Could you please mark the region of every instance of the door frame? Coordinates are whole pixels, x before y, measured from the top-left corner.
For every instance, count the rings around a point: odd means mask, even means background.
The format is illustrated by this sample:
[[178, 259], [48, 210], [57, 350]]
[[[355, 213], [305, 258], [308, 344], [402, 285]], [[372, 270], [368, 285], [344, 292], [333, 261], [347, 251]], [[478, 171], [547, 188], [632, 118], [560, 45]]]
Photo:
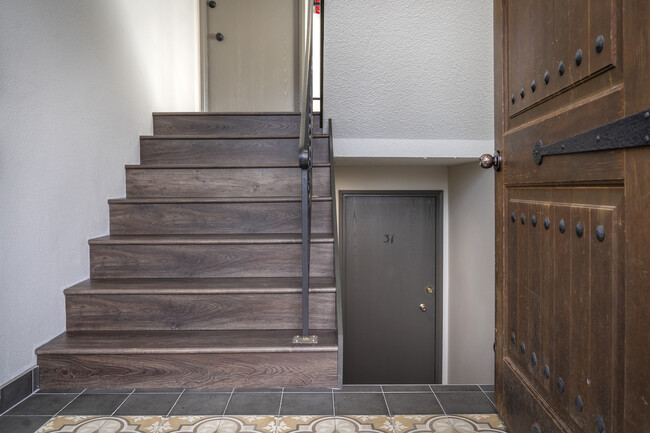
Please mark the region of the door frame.
[[[210, 112], [209, 99], [209, 86], [208, 36], [208, 24], [207, 20], [208, 4], [208, 0], [196, 0], [197, 57], [198, 77], [199, 79], [198, 90], [200, 97], [200, 111], [205, 112]], [[301, 0], [295, 0], [296, 4], [296, 13], [299, 19], [296, 25], [296, 54], [295, 65], [296, 75], [294, 104], [297, 112], [299, 107], [300, 89], [300, 85], [302, 72], [300, 66], [302, 63], [303, 51], [300, 47], [304, 47], [304, 23], [300, 19], [304, 14], [304, 2]]]
[[345, 196], [352, 196], [431, 197], [436, 198], [434, 207], [435, 223], [434, 232], [436, 237], [435, 242], [435, 258], [434, 262], [435, 282], [435, 304], [434, 339], [434, 380], [436, 384], [442, 383], [443, 343], [443, 228], [443, 190], [339, 190], [339, 213], [338, 217], [340, 230], [339, 239], [339, 247], [341, 274], [341, 297], [342, 303], [341, 307], [344, 333], [344, 340], [346, 327], [345, 320], [345, 277], [346, 273], [345, 264]]

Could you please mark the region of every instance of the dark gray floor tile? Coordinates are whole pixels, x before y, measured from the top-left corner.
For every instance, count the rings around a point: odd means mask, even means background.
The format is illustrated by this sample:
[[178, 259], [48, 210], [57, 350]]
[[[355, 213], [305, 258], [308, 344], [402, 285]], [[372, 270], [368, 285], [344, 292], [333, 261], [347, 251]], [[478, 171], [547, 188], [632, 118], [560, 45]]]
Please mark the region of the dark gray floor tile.
[[342, 390], [335, 390], [335, 392], [381, 392], [381, 387], [378, 385], [343, 385]]
[[486, 391], [485, 393], [489, 399], [490, 399], [493, 404], [495, 400], [494, 396], [494, 392], [492, 391]]
[[286, 393], [283, 395], [280, 415], [334, 415], [332, 393], [328, 393]]
[[33, 433], [48, 421], [52, 417], [46, 416], [0, 416], [0, 432], [15, 433]]
[[82, 393], [85, 389], [39, 389], [35, 392], [41, 394], [78, 394]]
[[237, 388], [236, 387], [235, 392], [240, 393], [280, 393], [282, 392], [282, 388]]
[[335, 402], [335, 411], [336, 415], [389, 415], [383, 393], [378, 393], [342, 392], [334, 394]]
[[129, 394], [82, 394], [73, 401], [58, 414], [63, 415], [104, 415], [108, 416], [113, 414], [115, 410], [119, 407], [121, 403], [125, 401]]
[[279, 412], [282, 393], [264, 393], [242, 392], [235, 392], [232, 396], [225, 413], [227, 415], [271, 415], [276, 416]]
[[86, 389], [83, 394], [130, 394], [135, 390], [131, 388], [129, 389], [124, 388], [126, 389]]
[[477, 392], [451, 392], [435, 393], [447, 414], [473, 414], [496, 413], [496, 409], [482, 391]]
[[222, 415], [230, 398], [230, 393], [184, 393], [180, 398], [174, 407], [170, 415]]
[[180, 393], [163, 393], [147, 394], [142, 393], [138, 394], [133, 394], [127, 398], [125, 402], [120, 407], [115, 414], [118, 415], [167, 415], [178, 398]]
[[494, 385], [479, 385], [482, 390], [485, 391], [494, 391]]
[[391, 392], [426, 392], [431, 393], [431, 390], [428, 385], [383, 385], [382, 387], [384, 392], [388, 393]]
[[8, 412], [7, 415], [54, 415], [62, 409], [66, 405], [75, 398], [79, 394], [34, 394]]
[[226, 393], [230, 394], [233, 390], [233, 388], [193, 388], [191, 389], [185, 389], [185, 390], [184, 394], [217, 393]]
[[333, 388], [284, 388], [284, 393], [327, 393], [327, 392], [331, 393], [332, 389]]
[[444, 413], [441, 407], [433, 393], [426, 394], [424, 393], [387, 393], [385, 396], [391, 415], [413, 415], [436, 414], [440, 414]]
[[430, 385], [434, 392], [446, 392], [473, 391], [480, 391], [479, 385]]
[[179, 394], [185, 389], [182, 388], [139, 388], [134, 390], [135, 393], [174, 393], [178, 395]]

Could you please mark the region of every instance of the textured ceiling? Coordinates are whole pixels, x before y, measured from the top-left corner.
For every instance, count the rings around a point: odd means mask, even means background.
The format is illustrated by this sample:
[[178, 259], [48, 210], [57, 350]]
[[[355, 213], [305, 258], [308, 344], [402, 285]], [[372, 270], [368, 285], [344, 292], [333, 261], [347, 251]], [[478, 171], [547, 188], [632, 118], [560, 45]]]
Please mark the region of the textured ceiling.
[[372, 2], [348, 0], [327, 0], [325, 9], [324, 114], [334, 120], [335, 136], [344, 138], [459, 139], [489, 140], [493, 138], [493, 67], [492, 0], [453, 0]]

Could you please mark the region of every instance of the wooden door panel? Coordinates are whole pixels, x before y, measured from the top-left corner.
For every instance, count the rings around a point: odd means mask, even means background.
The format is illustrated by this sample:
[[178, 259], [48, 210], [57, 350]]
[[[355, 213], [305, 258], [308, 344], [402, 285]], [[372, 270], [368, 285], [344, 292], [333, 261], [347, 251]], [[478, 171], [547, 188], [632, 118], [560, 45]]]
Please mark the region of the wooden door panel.
[[[503, 153], [508, 155], [508, 159], [502, 170], [509, 184], [573, 182], [593, 182], [620, 181], [624, 176], [624, 157], [621, 151], [605, 151], [576, 154], [569, 157], [553, 157], [545, 159], [542, 165], [535, 164], [532, 152], [536, 141], [540, 140], [546, 145], [594, 128], [601, 124], [611, 122], [623, 116], [622, 102], [624, 97], [622, 87], [616, 86], [581, 103], [570, 106], [552, 116], [545, 116], [523, 128], [519, 127], [506, 130], [503, 137]], [[581, 166], [584, 170], [575, 170]]]
[[[529, 386], [534, 387], [551, 409], [569, 425], [572, 431], [590, 431], [597, 416], [601, 417], [606, 424], [612, 426], [621, 383], [615, 380], [614, 363], [623, 355], [621, 345], [616, 343], [622, 318], [619, 308], [621, 300], [620, 281], [623, 273], [619, 258], [623, 199], [623, 188], [616, 186], [600, 187], [554, 188], [508, 188], [508, 218], [506, 224], [509, 287], [505, 294], [507, 305], [505, 322], [512, 328], [505, 330], [510, 339], [504, 361], [513, 367]], [[579, 397], [582, 407], [580, 411], [576, 401]]]
[[[548, 102], [597, 75], [615, 67], [618, 37], [619, 8], [616, 0], [568, 0], [528, 1], [508, 0], [505, 10], [507, 15], [508, 30], [507, 39], [508, 72], [507, 93], [509, 117], [516, 125], [540, 114], [529, 114], [523, 119], [514, 119], [521, 114], [540, 105], [546, 105], [541, 111], [549, 112], [556, 108], [556, 104]], [[592, 83], [590, 87], [608, 88], [613, 79], [620, 80], [621, 74], [617, 71], [598, 83]], [[600, 36], [602, 40], [601, 48], [596, 49], [596, 41]], [[580, 63], [577, 57], [580, 51]], [[562, 74], [559, 65], [563, 65]], [[572, 93], [570, 99], [576, 96]]]

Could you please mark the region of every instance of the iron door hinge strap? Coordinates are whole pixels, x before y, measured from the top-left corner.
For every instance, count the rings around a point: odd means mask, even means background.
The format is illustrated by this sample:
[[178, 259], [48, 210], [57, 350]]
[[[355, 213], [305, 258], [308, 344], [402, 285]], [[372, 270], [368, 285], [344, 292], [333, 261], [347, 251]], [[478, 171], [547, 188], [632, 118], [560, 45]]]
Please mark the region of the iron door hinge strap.
[[533, 157], [537, 165], [541, 164], [544, 156], [568, 154], [606, 150], [611, 150], [646, 146], [650, 146], [650, 110], [645, 110], [635, 114], [612, 122], [583, 133], [544, 146], [540, 139], [534, 144]]

